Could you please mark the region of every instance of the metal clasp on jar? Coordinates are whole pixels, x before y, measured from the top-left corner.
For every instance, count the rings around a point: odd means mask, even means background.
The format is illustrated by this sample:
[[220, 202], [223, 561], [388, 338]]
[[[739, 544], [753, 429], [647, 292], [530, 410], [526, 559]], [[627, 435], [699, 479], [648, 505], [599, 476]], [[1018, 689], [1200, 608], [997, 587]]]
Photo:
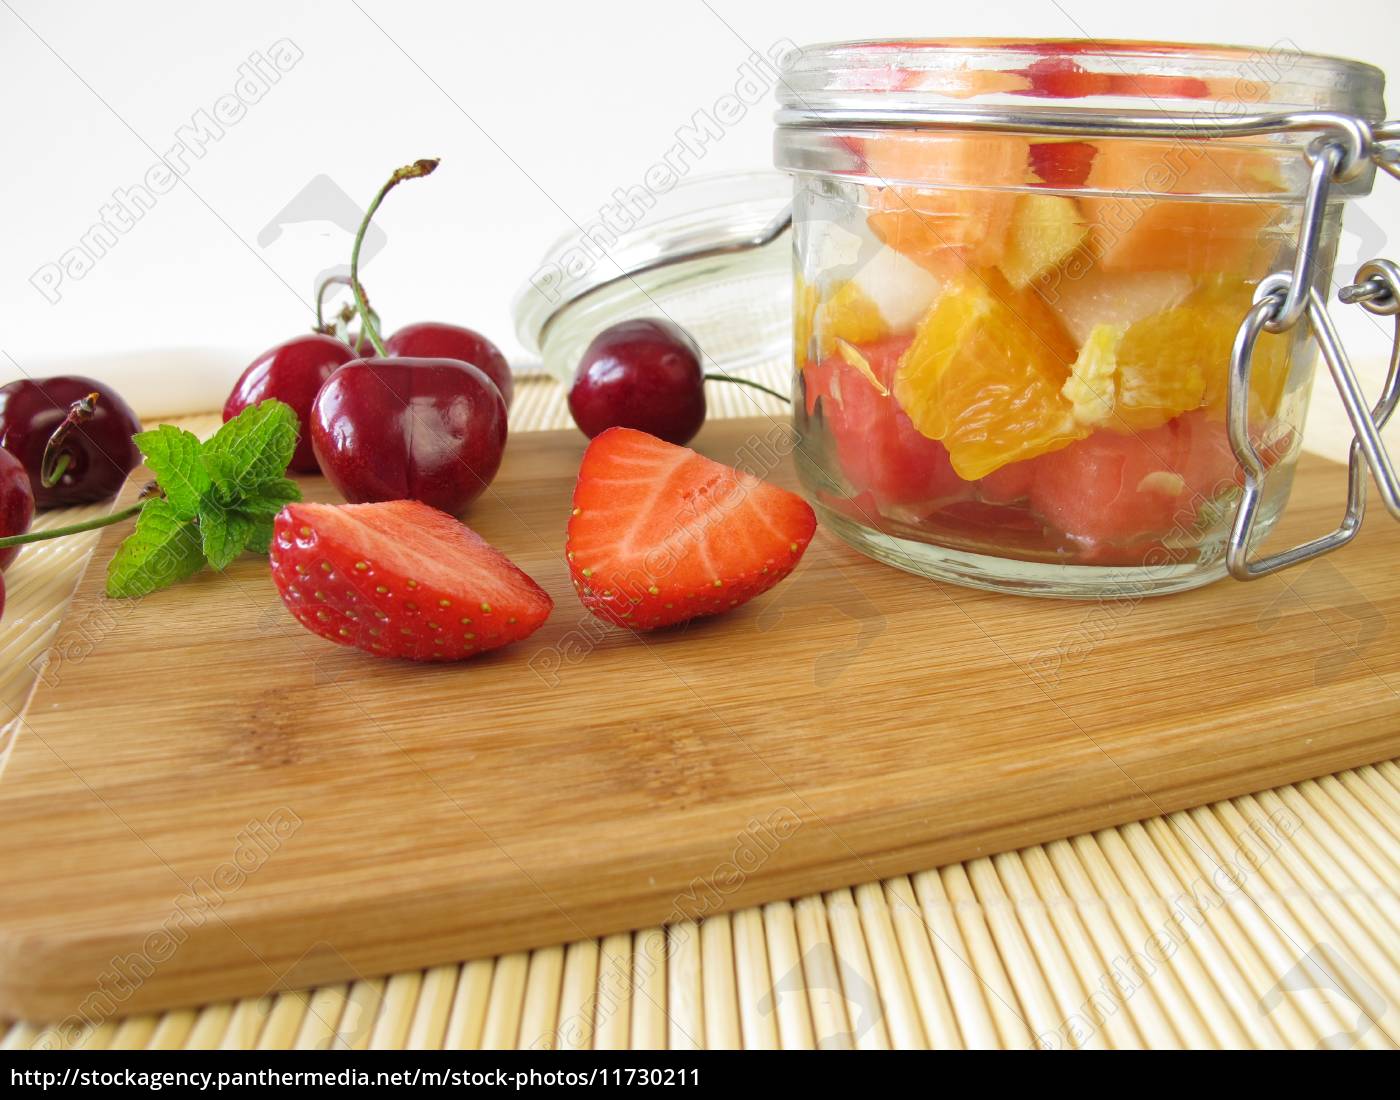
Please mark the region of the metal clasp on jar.
[[[1228, 426], [1231, 445], [1244, 473], [1244, 484], [1227, 549], [1227, 566], [1232, 576], [1243, 581], [1258, 578], [1340, 548], [1357, 535], [1365, 512], [1367, 472], [1373, 475], [1388, 513], [1400, 521], [1400, 480], [1380, 435], [1395, 408], [1400, 391], [1400, 268], [1386, 259], [1372, 259], [1360, 267], [1354, 283], [1339, 292], [1342, 303], [1357, 303], [1373, 314], [1396, 318], [1390, 362], [1380, 398], [1370, 409], [1328, 310], [1326, 300], [1315, 284], [1316, 260], [1329, 186], [1356, 176], [1368, 156], [1388, 173], [1400, 177], [1395, 150], [1381, 143], [1400, 136], [1400, 124], [1390, 122], [1375, 128], [1353, 118], [1341, 135], [1325, 134], [1308, 149], [1312, 168], [1293, 271], [1271, 275], [1260, 283], [1233, 345], [1229, 374]], [[1281, 552], [1251, 561], [1249, 556], [1267, 468], [1249, 434], [1249, 378], [1255, 344], [1261, 332], [1283, 333], [1305, 319], [1319, 347], [1354, 431], [1349, 456], [1349, 484], [1346, 508], [1340, 525], [1332, 532]]]

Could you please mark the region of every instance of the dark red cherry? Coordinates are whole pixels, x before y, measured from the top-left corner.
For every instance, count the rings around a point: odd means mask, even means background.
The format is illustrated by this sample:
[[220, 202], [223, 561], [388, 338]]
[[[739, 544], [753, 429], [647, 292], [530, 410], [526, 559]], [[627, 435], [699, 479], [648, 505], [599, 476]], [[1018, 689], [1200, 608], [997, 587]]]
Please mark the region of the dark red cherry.
[[373, 358], [379, 355], [370, 339], [358, 332], [347, 333], [345, 341], [352, 350], [355, 357], [362, 358]]
[[[22, 534], [28, 530], [34, 513], [34, 499], [28, 475], [22, 463], [7, 451], [0, 447], [0, 537]], [[14, 546], [0, 549], [0, 570], [7, 568], [18, 554], [20, 547]], [[3, 587], [0, 585], [0, 609], [3, 609]]]
[[642, 319], [618, 323], [599, 333], [584, 352], [567, 399], [576, 425], [591, 438], [612, 427], [625, 427], [645, 431], [671, 443], [685, 444], [697, 434], [707, 415], [700, 351], [688, 333], [668, 320]]
[[420, 322], [401, 327], [385, 341], [387, 355], [408, 358], [446, 358], [466, 362], [478, 368], [498, 387], [508, 410], [513, 400], [513, 378], [507, 360], [494, 343], [484, 336], [468, 328], [439, 322]]
[[[141, 458], [131, 437], [141, 430], [136, 413], [113, 389], [84, 376], [58, 376], [39, 380], [22, 379], [0, 387], [0, 445], [19, 460], [28, 474], [36, 506], [42, 509], [95, 502], [112, 497]], [[40, 468], [49, 438], [65, 418], [71, 405], [92, 393], [99, 395], [92, 418], [70, 431], [58, 456], [67, 458], [64, 470], [54, 487], [43, 487]]]
[[311, 440], [322, 470], [348, 502], [358, 503], [412, 498], [456, 516], [488, 486], [499, 468], [508, 433], [505, 401], [492, 381], [476, 367], [456, 359], [392, 357], [354, 360], [335, 372], [318, 393], [311, 412]]
[[300, 437], [289, 468], [295, 471], [315, 474], [319, 468], [311, 444], [309, 428], [309, 416], [312, 404], [321, 386], [336, 369], [356, 358], [355, 352], [345, 343], [329, 335], [309, 333], [283, 342], [263, 353], [247, 367], [236, 383], [223, 408], [223, 419], [226, 423], [248, 407], [271, 397], [288, 404], [298, 415]]

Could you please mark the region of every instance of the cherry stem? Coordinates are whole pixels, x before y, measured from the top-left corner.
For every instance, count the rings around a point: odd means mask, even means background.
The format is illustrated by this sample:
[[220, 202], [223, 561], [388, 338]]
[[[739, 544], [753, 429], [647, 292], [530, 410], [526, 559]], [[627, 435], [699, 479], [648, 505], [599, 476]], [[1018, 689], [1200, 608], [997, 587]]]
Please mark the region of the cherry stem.
[[333, 326], [326, 323], [324, 319], [324, 302], [327, 289], [332, 286], [352, 286], [349, 277], [341, 275], [332, 275], [324, 279], [317, 288], [315, 305], [316, 323], [314, 331], [324, 334], [333, 334]]
[[381, 339], [358, 274], [360, 250], [364, 236], [375, 213], [388, 192], [404, 180], [422, 177], [431, 174], [439, 164], [439, 158], [419, 160], [395, 170], [389, 179], [380, 189], [367, 209], [354, 240], [351, 257], [350, 285], [361, 317], [362, 334], [367, 336], [380, 356], [387, 356], [387, 350]]
[[100, 394], [93, 392], [71, 404], [63, 420], [46, 443], [40, 464], [41, 483], [44, 488], [51, 488], [58, 484], [71, 464], [72, 454], [61, 449], [73, 429], [90, 420], [95, 413]]
[[143, 500], [124, 509], [100, 517], [63, 527], [34, 531], [0, 538], [0, 549], [46, 540], [97, 529], [117, 523], [139, 513], [144, 506]]
[[790, 404], [789, 397], [760, 383], [753, 380], [721, 373], [705, 373], [703, 377], [705, 381], [727, 382], [750, 387], [763, 392], [784, 402]]
[[[341, 275], [331, 275], [322, 281], [317, 290], [316, 301], [316, 324], [312, 331], [322, 334], [336, 336], [338, 331], [334, 322], [327, 322], [324, 318], [324, 301], [327, 289], [331, 286], [353, 287], [349, 276]], [[335, 318], [346, 326], [346, 332], [348, 337], [348, 325], [357, 315], [356, 305], [347, 302], [341, 309]], [[367, 342], [368, 338], [362, 335], [350, 347], [358, 353], [362, 344]], [[370, 309], [376, 328], [380, 325], [380, 317], [371, 305]]]

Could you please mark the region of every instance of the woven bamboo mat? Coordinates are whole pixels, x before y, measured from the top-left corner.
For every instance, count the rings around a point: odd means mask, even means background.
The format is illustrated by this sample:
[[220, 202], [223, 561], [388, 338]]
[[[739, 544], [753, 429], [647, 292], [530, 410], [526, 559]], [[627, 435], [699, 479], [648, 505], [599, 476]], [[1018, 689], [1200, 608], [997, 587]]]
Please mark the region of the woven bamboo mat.
[[[687, 923], [324, 988], [74, 1027], [0, 1022], [0, 1048], [529, 1048], [1090, 1047], [1394, 1047], [1400, 1044], [1400, 765], [1388, 762], [1184, 812], [983, 859]], [[8, 602], [0, 633], [0, 717], [15, 718], [93, 540], [81, 537], [27, 548], [7, 574]], [[521, 381], [513, 416], [515, 430], [563, 427], [570, 423], [557, 386], [543, 379]], [[781, 411], [771, 399], [713, 386], [712, 416]], [[40, 526], [74, 521], [86, 512], [43, 516]], [[197, 431], [214, 427], [209, 418], [188, 424]]]

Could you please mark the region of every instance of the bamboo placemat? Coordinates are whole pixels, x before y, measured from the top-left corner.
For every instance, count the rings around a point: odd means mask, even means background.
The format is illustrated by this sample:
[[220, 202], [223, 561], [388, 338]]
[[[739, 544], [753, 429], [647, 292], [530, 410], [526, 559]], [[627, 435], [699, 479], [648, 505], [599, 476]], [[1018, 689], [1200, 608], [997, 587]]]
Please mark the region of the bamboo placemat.
[[[317, 989], [78, 1026], [0, 1022], [0, 1048], [531, 1048], [1088, 1047], [1396, 1047], [1400, 1037], [1400, 767], [1393, 761], [1133, 824], [906, 876], [670, 926]], [[94, 536], [29, 546], [6, 575], [9, 598], [0, 631], [0, 713], [13, 721], [41, 664]], [[558, 387], [543, 378], [521, 380], [512, 417], [515, 431], [563, 427], [570, 423]], [[781, 414], [778, 403], [732, 387], [711, 386], [712, 415]], [[100, 508], [47, 514], [37, 526], [71, 522]], [[187, 422], [196, 431], [213, 429], [213, 417]]]

